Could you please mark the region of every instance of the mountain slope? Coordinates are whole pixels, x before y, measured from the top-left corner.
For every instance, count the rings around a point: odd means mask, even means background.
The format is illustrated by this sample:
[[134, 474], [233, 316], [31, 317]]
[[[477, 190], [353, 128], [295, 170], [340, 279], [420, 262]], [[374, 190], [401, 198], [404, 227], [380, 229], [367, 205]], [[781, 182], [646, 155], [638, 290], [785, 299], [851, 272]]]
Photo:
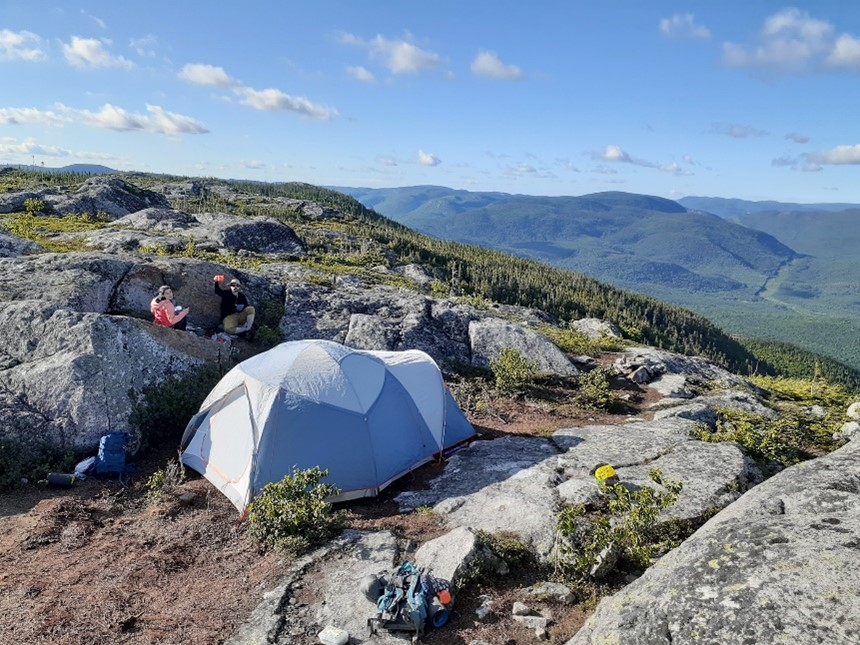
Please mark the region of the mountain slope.
[[[860, 235], [856, 210], [838, 211], [839, 205], [801, 205], [685, 197], [680, 203], [649, 196], [620, 193], [601, 193], [579, 197], [539, 197], [458, 191], [436, 187], [377, 189], [341, 189], [378, 208], [382, 214], [435, 237], [485, 246], [586, 274], [603, 281], [698, 311], [732, 333], [794, 344], [860, 368], [860, 344], [852, 342], [860, 305], [860, 266], [852, 260]], [[685, 207], [707, 207], [688, 211]]]

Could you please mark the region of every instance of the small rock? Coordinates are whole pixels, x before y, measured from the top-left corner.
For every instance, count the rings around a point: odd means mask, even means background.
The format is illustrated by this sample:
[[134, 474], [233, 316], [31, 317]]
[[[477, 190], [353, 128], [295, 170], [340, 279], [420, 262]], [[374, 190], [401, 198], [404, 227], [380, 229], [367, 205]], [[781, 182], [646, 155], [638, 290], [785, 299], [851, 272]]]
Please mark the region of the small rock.
[[528, 628], [533, 629], [542, 629], [546, 628], [549, 622], [548, 619], [541, 616], [531, 616], [515, 615], [511, 617], [516, 621]]
[[853, 403], [848, 407], [847, 412], [847, 416], [851, 419], [856, 421], [860, 421], [860, 401], [858, 401]]
[[512, 612], [514, 616], [527, 616], [531, 614], [531, 610], [526, 604], [516, 600], [513, 604], [513, 610]]
[[548, 640], [549, 636], [548, 631], [543, 628], [539, 628], [535, 630], [535, 637], [540, 640]]

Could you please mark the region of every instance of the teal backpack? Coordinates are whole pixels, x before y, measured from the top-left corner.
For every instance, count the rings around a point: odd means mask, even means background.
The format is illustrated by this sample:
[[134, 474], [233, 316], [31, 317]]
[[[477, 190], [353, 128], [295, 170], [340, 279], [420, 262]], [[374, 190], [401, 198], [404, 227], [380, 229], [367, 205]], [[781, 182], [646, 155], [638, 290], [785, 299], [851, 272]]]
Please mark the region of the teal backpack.
[[[385, 577], [371, 576], [373, 580], [363, 582], [362, 588], [368, 598], [376, 603], [376, 615], [367, 621], [369, 634], [374, 636], [379, 628], [389, 631], [404, 631], [413, 632], [414, 638], [423, 636], [428, 622], [437, 629], [447, 623], [449, 616], [449, 607], [452, 602], [447, 581], [432, 576], [423, 569], [416, 568], [411, 562], [405, 561], [396, 571]], [[441, 602], [438, 592], [449, 592], [441, 597], [449, 599], [447, 605]]]

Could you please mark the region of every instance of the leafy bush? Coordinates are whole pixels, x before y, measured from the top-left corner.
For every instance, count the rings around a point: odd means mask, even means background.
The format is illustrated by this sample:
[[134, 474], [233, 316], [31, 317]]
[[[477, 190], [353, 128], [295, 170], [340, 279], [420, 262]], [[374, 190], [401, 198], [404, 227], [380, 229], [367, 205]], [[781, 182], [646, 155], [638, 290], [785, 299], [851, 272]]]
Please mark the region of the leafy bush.
[[202, 402], [221, 377], [221, 371], [213, 366], [204, 366], [180, 378], [169, 379], [156, 386], [147, 389], [140, 400], [134, 405], [129, 421], [140, 430], [141, 444], [144, 448], [157, 445], [164, 440], [171, 440], [178, 443], [188, 421], [197, 413]]
[[24, 204], [25, 212], [29, 215], [35, 215], [33, 214], [44, 212], [46, 208], [46, 202], [43, 200], [35, 198], [29, 198], [24, 200]]
[[24, 477], [24, 471], [22, 467], [21, 450], [17, 443], [7, 439], [0, 439], [0, 493], [8, 492], [16, 488], [20, 485], [21, 478]]
[[738, 443], [747, 454], [764, 465], [766, 474], [771, 474], [785, 467], [830, 451], [839, 445], [832, 438], [832, 434], [838, 427], [829, 423], [826, 417], [822, 418], [797, 410], [784, 410], [778, 418], [772, 419], [740, 410], [718, 409], [715, 430], [704, 424], [697, 424], [695, 435], [699, 440], [711, 442], [733, 441]]
[[491, 533], [480, 530], [476, 534], [477, 557], [470, 559], [465, 568], [458, 577], [456, 584], [457, 590], [461, 591], [470, 586], [493, 580], [499, 576], [502, 562], [506, 565], [508, 570], [520, 570], [537, 564], [536, 556], [530, 547], [525, 543], [514, 533], [504, 531], [496, 533]]
[[507, 347], [500, 351], [498, 358], [490, 361], [490, 365], [497, 387], [505, 393], [515, 393], [520, 391], [527, 385], [533, 381], [537, 373], [537, 365], [524, 357], [515, 349]]
[[85, 455], [85, 451], [79, 450], [70, 450], [46, 443], [32, 447], [25, 452], [18, 442], [8, 439], [0, 439], [0, 493], [11, 491], [21, 485], [22, 478], [26, 478], [32, 481], [44, 480], [49, 472], [71, 472], [74, 467]]
[[604, 335], [597, 339], [590, 338], [575, 329], [550, 325], [542, 325], [536, 330], [546, 337], [563, 351], [571, 354], [584, 355], [593, 355], [610, 351], [618, 351], [624, 347], [624, 342], [620, 339]]
[[180, 461], [171, 459], [167, 464], [165, 468], [157, 470], [148, 478], [146, 483], [147, 493], [147, 501], [153, 502], [160, 498], [163, 494], [170, 493], [184, 483], [186, 475], [184, 467]]
[[296, 555], [331, 537], [343, 526], [343, 514], [333, 510], [324, 499], [339, 494], [340, 490], [329, 484], [320, 483], [321, 478], [328, 476], [328, 471], [315, 467], [303, 470], [294, 466], [291, 474], [286, 475], [280, 482], [269, 482], [250, 504], [248, 512], [249, 535], [265, 546], [289, 555]]
[[563, 580], [584, 580], [609, 550], [614, 550], [620, 560], [641, 569], [647, 568], [655, 555], [677, 546], [681, 539], [673, 525], [671, 531], [658, 522], [660, 512], [674, 504], [683, 484], [673, 480], [664, 480], [659, 469], [653, 469], [648, 473], [654, 482], [663, 486], [663, 492], [647, 485], [631, 492], [623, 483], [608, 485], [602, 481], [599, 485], [603, 498], [603, 506], [589, 515], [582, 504], [567, 507], [558, 514], [557, 525], [556, 572]]
[[588, 372], [581, 373], [578, 379], [579, 388], [574, 398], [575, 404], [581, 408], [593, 410], [610, 410], [617, 405], [618, 401], [611, 391], [610, 386], [610, 379], [614, 374], [613, 369], [600, 366]]

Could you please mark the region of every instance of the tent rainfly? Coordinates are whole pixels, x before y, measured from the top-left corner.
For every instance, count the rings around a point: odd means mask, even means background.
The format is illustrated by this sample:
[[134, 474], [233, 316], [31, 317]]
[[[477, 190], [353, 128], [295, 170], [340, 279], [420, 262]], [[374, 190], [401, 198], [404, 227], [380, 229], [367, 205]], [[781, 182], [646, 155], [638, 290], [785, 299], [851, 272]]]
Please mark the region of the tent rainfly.
[[295, 466], [304, 469], [317, 466], [330, 472], [325, 481], [343, 491], [330, 502], [373, 496], [401, 476], [432, 459], [434, 455], [476, 434], [446, 387], [438, 367], [429, 354], [416, 350], [398, 352], [356, 350], [327, 340], [288, 341], [238, 364], [214, 387], [186, 428], [182, 440], [181, 462], [202, 474], [242, 512], [266, 483], [280, 481]]

